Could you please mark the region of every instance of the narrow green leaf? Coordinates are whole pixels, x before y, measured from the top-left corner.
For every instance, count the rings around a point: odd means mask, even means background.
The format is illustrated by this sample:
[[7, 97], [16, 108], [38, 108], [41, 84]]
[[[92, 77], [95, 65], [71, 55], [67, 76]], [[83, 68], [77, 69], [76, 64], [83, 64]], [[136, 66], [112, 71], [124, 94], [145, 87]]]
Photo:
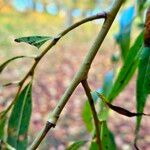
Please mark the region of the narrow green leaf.
[[143, 33], [141, 33], [136, 40], [134, 44], [129, 51], [124, 63], [124, 64], [120, 70], [120, 71], [116, 80], [114, 84], [108, 97], [109, 101], [112, 102], [117, 95], [123, 90], [130, 80], [134, 73], [137, 67], [139, 62], [140, 56], [142, 50], [143, 38]]
[[90, 146], [89, 150], [98, 150], [99, 148], [97, 143], [95, 142], [97, 141], [92, 141], [90, 145]]
[[27, 148], [28, 140], [27, 136], [28, 134], [28, 130], [30, 119], [32, 108], [32, 82], [29, 82], [25, 88], [24, 88], [20, 94], [16, 103], [14, 106], [12, 111], [10, 117], [8, 125], [8, 136], [7, 140], [8, 144], [9, 144], [15, 148], [19, 150], [25, 150]]
[[82, 117], [86, 127], [89, 132], [92, 132], [93, 128], [93, 125], [92, 114], [88, 100], [87, 100], [84, 105], [82, 112]]
[[23, 37], [15, 39], [16, 42], [24, 42], [34, 46], [38, 48], [39, 48], [47, 41], [53, 39], [53, 37], [49, 36], [30, 36], [26, 37]]
[[10, 62], [17, 59], [26, 57], [28, 56], [16, 56], [6, 61], [0, 65], [0, 74]]
[[3, 139], [4, 137], [4, 131], [6, 119], [6, 117], [4, 117], [0, 119], [0, 139]]
[[[147, 0], [137, 0], [136, 2], [137, 4], [137, 8], [138, 14], [141, 18], [142, 16], [143, 18], [142, 13], [145, 9], [144, 6], [145, 8], [145, 4]], [[141, 19], [143, 19], [142, 17]]]
[[67, 148], [65, 149], [68, 150], [79, 150], [79, 148], [80, 148], [86, 144], [88, 142], [84, 140], [85, 141], [77, 141], [72, 144]]
[[[101, 138], [102, 150], [116, 150], [115, 138], [114, 137], [110, 130], [108, 129], [106, 121], [102, 121], [101, 124], [100, 128], [101, 126], [101, 136], [100, 134]], [[95, 140], [93, 140], [90, 145], [90, 148], [88, 149], [93, 150], [99, 150], [98, 146]]]
[[128, 28], [127, 32], [128, 31], [127, 33], [123, 33], [117, 36], [118, 40], [117, 38], [118, 42], [118, 43], [120, 47], [122, 59], [125, 60], [125, 56], [126, 57], [129, 50], [130, 44], [130, 36], [131, 32]]
[[[150, 47], [144, 47], [142, 53], [139, 65], [138, 71], [137, 84], [136, 91], [137, 107], [137, 112], [142, 113], [143, 113], [144, 108], [146, 101], [148, 97], [148, 94], [150, 94]], [[141, 120], [142, 116], [138, 116], [140, 117], [137, 117], [137, 124], [136, 126], [138, 132], [141, 122]]]
[[103, 123], [102, 121], [101, 130], [101, 134], [102, 146], [103, 150], [116, 150], [116, 146], [114, 137], [110, 130], [109, 130], [107, 126], [106, 121], [104, 121]]

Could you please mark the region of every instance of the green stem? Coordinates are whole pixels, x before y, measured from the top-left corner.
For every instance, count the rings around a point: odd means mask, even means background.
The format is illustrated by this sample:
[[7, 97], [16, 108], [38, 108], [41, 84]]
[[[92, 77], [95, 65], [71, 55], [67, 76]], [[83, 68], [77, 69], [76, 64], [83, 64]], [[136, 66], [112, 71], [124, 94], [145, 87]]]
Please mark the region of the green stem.
[[[49, 118], [48, 122], [49, 122], [55, 126], [60, 115], [62, 111], [75, 89], [81, 81], [86, 80], [87, 78], [88, 73], [93, 60], [94, 59], [96, 55], [110, 28], [121, 6], [125, 0], [115, 0], [111, 8], [107, 13], [107, 17], [103, 25], [101, 30], [98, 35], [94, 43], [89, 51], [85, 57], [85, 58], [78, 71], [75, 75], [70, 85], [65, 92], [58, 103], [54, 109], [52, 113], [51, 112]], [[30, 150], [32, 150], [36, 149], [43, 139], [42, 137], [42, 140], [38, 140], [42, 134], [39, 134], [35, 140], [37, 142], [32, 142], [34, 143], [30, 146], [33, 147], [35, 148]], [[36, 144], [37, 146], [35, 147], [34, 145]]]
[[54, 110], [50, 116], [50, 117], [49, 121], [53, 121], [50, 123], [56, 124], [57, 119], [58, 119], [60, 114], [68, 100], [72, 94], [73, 92], [80, 82], [86, 79], [87, 79], [88, 72], [92, 63], [92, 62], [96, 55], [109, 30], [113, 22], [118, 11], [121, 6], [121, 4], [125, 1], [123, 0], [116, 0], [112, 8], [107, 14], [107, 18], [104, 23], [101, 30], [98, 35], [94, 43], [89, 51], [85, 57], [85, 58], [78, 71], [75, 75], [70, 85], [67, 89], [64, 94], [61, 98]]
[[38, 141], [42, 141], [50, 129], [50, 128], [55, 127], [55, 125], [50, 123], [50, 122], [47, 121], [46, 125], [45, 126], [39, 134], [39, 135], [36, 139], [32, 144], [30, 148], [28, 149], [30, 150], [34, 150], [39, 146], [40, 142]]
[[99, 149], [100, 150], [102, 150], [102, 143], [100, 137], [100, 136], [99, 121], [96, 110], [94, 105], [94, 101], [92, 97], [90, 88], [88, 84], [87, 80], [84, 80], [81, 82], [87, 96], [90, 106], [94, 121], [96, 133], [96, 139]]

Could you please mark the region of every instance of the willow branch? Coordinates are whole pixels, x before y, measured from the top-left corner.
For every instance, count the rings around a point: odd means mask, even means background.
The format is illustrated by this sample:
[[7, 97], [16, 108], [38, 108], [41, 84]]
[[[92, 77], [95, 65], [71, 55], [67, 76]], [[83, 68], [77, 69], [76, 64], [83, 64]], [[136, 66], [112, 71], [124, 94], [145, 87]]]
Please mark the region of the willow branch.
[[47, 121], [47, 122], [44, 128], [41, 130], [40, 134], [41, 135], [37, 137], [35, 141], [34, 141], [29, 149], [30, 150], [35, 150], [39, 145], [44, 138], [48, 132], [52, 127], [55, 127], [55, 125]]
[[[114, 2], [111, 8], [107, 13], [106, 11], [107, 16], [101, 30], [100, 31], [96, 39], [91, 48], [88, 52], [84, 59], [82, 64], [81, 65], [79, 69], [75, 75], [69, 86], [66, 90], [64, 94], [62, 96], [58, 103], [52, 112], [53, 113], [50, 113], [48, 121], [49, 122], [55, 126], [60, 115], [62, 111], [69, 99], [72, 94], [80, 82], [87, 79], [87, 76], [91, 65], [96, 55], [110, 28], [121, 6], [125, 0], [114, 0]], [[31, 145], [31, 146], [29, 149], [33, 150], [36, 149], [41, 142], [41, 140], [37, 140], [44, 134], [40, 133], [35, 140]]]
[[96, 139], [98, 140], [96, 140], [100, 150], [102, 150], [102, 145], [100, 137], [100, 136], [99, 121], [96, 110], [94, 105], [94, 101], [91, 94], [91, 90], [88, 84], [87, 80], [84, 80], [81, 82], [87, 96], [90, 106], [94, 121], [96, 132]]
[[[104, 11], [103, 13], [99, 13], [96, 15], [91, 16], [81, 20], [81, 21], [78, 22], [72, 25], [57, 35], [51, 42], [43, 51], [40, 55], [35, 58], [35, 61], [27, 73], [24, 77], [18, 84], [19, 85], [18, 90], [14, 99], [11, 103], [7, 108], [5, 111], [1, 112], [2, 115], [5, 115], [11, 108], [15, 103], [17, 100], [19, 94], [25, 82], [29, 76], [33, 76], [34, 72], [34, 71], [36, 67], [40, 61], [51, 48], [56, 45], [57, 42], [64, 36], [69, 32], [83, 24], [97, 19], [101, 19], [106, 18], [106, 14]], [[5, 85], [7, 86], [11, 85], [13, 84], [9, 83], [7, 84]], [[1, 114], [0, 116], [1, 118]]]

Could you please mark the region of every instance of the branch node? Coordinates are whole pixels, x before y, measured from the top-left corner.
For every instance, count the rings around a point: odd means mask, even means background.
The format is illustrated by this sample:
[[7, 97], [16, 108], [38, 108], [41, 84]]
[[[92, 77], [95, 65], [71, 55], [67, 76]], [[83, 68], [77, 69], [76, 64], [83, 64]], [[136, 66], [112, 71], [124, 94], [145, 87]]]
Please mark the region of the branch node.
[[34, 58], [35, 62], [39, 61], [40, 60], [40, 56], [41, 55], [37, 56]]
[[108, 19], [107, 18], [107, 12], [104, 11], [103, 13], [99, 13], [96, 15], [100, 18]]
[[54, 125], [54, 128], [56, 124], [58, 119], [59, 119], [59, 116], [55, 115], [54, 116], [52, 112], [49, 116], [48, 122], [49, 122]]
[[54, 39], [57, 43], [58, 39], [59, 41], [62, 36], [60, 35], [62, 34], [58, 34], [58, 35], [54, 37]]
[[56, 125], [48, 121], [47, 120], [46, 127], [46, 128], [50, 129], [51, 127], [55, 128]]

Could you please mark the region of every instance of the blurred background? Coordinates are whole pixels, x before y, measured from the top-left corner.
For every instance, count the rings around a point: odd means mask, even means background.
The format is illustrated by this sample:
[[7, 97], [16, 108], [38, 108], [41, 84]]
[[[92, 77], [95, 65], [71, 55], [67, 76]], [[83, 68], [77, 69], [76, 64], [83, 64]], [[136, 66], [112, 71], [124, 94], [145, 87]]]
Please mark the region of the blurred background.
[[[54, 36], [75, 22], [83, 18], [103, 11], [110, 8], [113, 0], [0, 0], [0, 63], [16, 55], [28, 55], [28, 56], [40, 54], [48, 42], [38, 50], [39, 49], [21, 42], [20, 44], [14, 42], [15, 38], [34, 35], [50, 36]], [[48, 113], [53, 110], [57, 103], [72, 79], [75, 73], [78, 69], [85, 55], [88, 51], [101, 27], [103, 20], [99, 21], [93, 21], [81, 26], [67, 34], [42, 60], [36, 69], [33, 90], [33, 109], [29, 134], [29, 139], [31, 143], [35, 137], [44, 125], [48, 117]], [[112, 61], [112, 56], [121, 56], [120, 51], [121, 47], [118, 43], [118, 39], [123, 27], [122, 25], [130, 24], [129, 29], [130, 27], [131, 38], [128, 46], [130, 46], [140, 31], [140, 30], [137, 26], [138, 23], [143, 21], [143, 17], [138, 19], [131, 25], [131, 21], [133, 18], [133, 10], [135, 10], [135, 1], [128, 1], [123, 7], [120, 14], [119, 13], [115, 21], [93, 63], [90, 71], [88, 80], [92, 90], [100, 89], [102, 87], [105, 76], [114, 68], [114, 64]], [[43, 150], [47, 149], [52, 150], [62, 150], [73, 141], [81, 139], [87, 139], [91, 138], [84, 124], [82, 116], [82, 111], [86, 98], [81, 86], [80, 84], [71, 97], [71, 98], [63, 111], [56, 128], [51, 131], [38, 149]], [[108, 125], [115, 136], [118, 150], [132, 150], [133, 146], [135, 123], [136, 119], [121, 116], [111, 111], [110, 114]], [[21, 80], [29, 69], [33, 62], [31, 59], [23, 59], [12, 62], [3, 72], [0, 77], [0, 85], [10, 82]], [[135, 96], [136, 75], [125, 89], [117, 98], [114, 102], [114, 104], [121, 106], [131, 111], [136, 111]], [[150, 146], [150, 122], [147, 117], [144, 117], [142, 122], [139, 145], [144, 150], [148, 150]], [[0, 111], [1, 111], [9, 105], [15, 95], [16, 90], [16, 86], [9, 86], [4, 88], [0, 86]], [[120, 58], [115, 65], [119, 68], [123, 63]], [[150, 102], [148, 102], [144, 112], [149, 112]], [[126, 14], [124, 9], [127, 9]], [[121, 17], [125, 19], [120, 19]]]

